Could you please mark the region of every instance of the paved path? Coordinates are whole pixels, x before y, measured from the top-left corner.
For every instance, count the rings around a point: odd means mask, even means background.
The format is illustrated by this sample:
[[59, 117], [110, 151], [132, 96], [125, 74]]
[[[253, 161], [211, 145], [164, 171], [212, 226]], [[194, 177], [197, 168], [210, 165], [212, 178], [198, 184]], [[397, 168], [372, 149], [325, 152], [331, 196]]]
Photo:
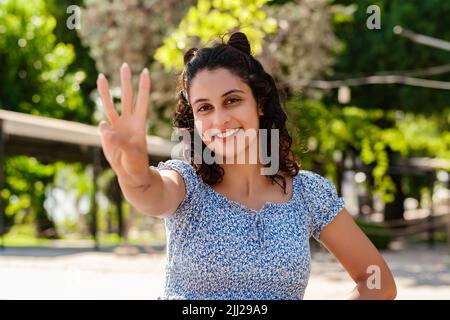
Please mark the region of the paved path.
[[[85, 249], [16, 249], [8, 248], [0, 252], [0, 299], [156, 299], [163, 288], [165, 254], [159, 250], [152, 254], [141, 254], [134, 256], [119, 256], [111, 252], [95, 252]], [[395, 275], [398, 288], [398, 299], [450, 299], [450, 260], [446, 246], [438, 246], [432, 250], [424, 246], [417, 246], [396, 252], [388, 251], [382, 253]], [[342, 299], [353, 287], [353, 283], [342, 268], [328, 252], [320, 250], [313, 252], [312, 271], [309, 284], [304, 299]]]

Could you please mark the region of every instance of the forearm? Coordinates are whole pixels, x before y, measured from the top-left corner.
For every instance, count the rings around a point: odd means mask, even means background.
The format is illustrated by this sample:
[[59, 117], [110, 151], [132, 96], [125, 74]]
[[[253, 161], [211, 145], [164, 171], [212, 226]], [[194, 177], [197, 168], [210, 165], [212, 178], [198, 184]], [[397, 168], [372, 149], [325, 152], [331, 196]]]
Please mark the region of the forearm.
[[118, 176], [118, 182], [126, 200], [139, 211], [146, 214], [159, 214], [158, 210], [163, 194], [163, 182], [161, 176], [156, 169], [148, 168], [139, 178], [139, 183], [132, 182], [130, 178]]

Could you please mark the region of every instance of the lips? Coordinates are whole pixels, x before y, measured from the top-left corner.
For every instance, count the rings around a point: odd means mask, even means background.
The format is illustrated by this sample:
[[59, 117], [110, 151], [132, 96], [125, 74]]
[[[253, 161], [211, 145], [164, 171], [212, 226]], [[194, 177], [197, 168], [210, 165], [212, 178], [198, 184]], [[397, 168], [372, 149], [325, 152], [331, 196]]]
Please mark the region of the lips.
[[235, 129], [229, 129], [224, 132], [217, 133], [215, 136], [222, 139], [230, 137], [236, 134], [241, 128], [237, 128]]
[[214, 135], [214, 138], [219, 138], [217, 139], [225, 140], [233, 137], [243, 128], [238, 128], [234, 129], [228, 129], [224, 132], [216, 133], [218, 134]]

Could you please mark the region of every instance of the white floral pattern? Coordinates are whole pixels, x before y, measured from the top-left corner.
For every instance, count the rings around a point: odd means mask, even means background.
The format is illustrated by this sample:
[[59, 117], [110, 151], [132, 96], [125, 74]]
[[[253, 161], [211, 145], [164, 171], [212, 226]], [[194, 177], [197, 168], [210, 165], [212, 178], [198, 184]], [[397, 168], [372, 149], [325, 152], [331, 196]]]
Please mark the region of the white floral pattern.
[[278, 203], [267, 202], [260, 210], [251, 209], [222, 195], [201, 180], [191, 165], [184, 161], [173, 159], [158, 163], [157, 170], [170, 169], [177, 171], [184, 179], [186, 190], [186, 196], [173, 215], [164, 218], [167, 232], [167, 257], [165, 286], [164, 293], [158, 299], [221, 300], [277, 300], [302, 299], [308, 282], [310, 271], [310, 253], [309, 240], [311, 236], [318, 239], [322, 230], [344, 207], [344, 200], [337, 195], [334, 185], [327, 179], [310, 171], [302, 170], [294, 177], [292, 198], [288, 202]]

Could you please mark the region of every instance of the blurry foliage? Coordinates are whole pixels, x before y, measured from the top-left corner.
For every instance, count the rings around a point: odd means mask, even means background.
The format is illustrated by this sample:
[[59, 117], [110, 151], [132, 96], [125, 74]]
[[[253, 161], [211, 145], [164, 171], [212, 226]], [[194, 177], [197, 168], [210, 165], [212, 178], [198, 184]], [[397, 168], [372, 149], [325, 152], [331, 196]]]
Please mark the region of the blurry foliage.
[[56, 237], [55, 228], [44, 207], [44, 203], [49, 186], [53, 181], [55, 170], [55, 166], [42, 164], [33, 158], [24, 156], [15, 156], [17, 157], [6, 158], [4, 170], [5, 176], [5, 187], [2, 191], [2, 196], [5, 203], [5, 210], [7, 221], [7, 225], [11, 225], [15, 223], [21, 224], [32, 223], [36, 223], [37, 236], [42, 237]]
[[[414, 32], [445, 40], [450, 42], [450, 1], [444, 0], [411, 0], [407, 1], [399, 0], [361, 0], [357, 1], [345, 0], [334, 0], [335, 4], [346, 6], [349, 15], [334, 14], [334, 28], [336, 35], [341, 42], [340, 53], [336, 58], [336, 63], [333, 67], [334, 71], [332, 79], [344, 79], [350, 77], [364, 76], [382, 72], [390, 73], [394, 71], [421, 69], [450, 63], [450, 52], [443, 50], [419, 44], [393, 33], [394, 26], [399, 25]], [[369, 85], [371, 86], [352, 87], [352, 99], [351, 103], [364, 108], [376, 108], [427, 113], [438, 112], [450, 106], [450, 91], [398, 85]], [[367, 7], [374, 4], [381, 8], [381, 30], [369, 30], [366, 26], [366, 21], [369, 16], [366, 12]], [[450, 81], [450, 72], [441, 75], [422, 77], [429, 79], [444, 81]], [[330, 102], [335, 102], [334, 98], [330, 96]]]
[[36, 234], [35, 228], [30, 224], [15, 224], [11, 229], [4, 237], [4, 242], [5, 246], [11, 246], [18, 247], [25, 246], [23, 247], [38, 246], [46, 246], [50, 244], [50, 240], [43, 238], [37, 238], [35, 232]]
[[53, 32], [55, 35], [57, 42], [61, 42], [72, 45], [76, 57], [66, 70], [69, 72], [75, 72], [82, 70], [86, 75], [86, 79], [79, 85], [85, 106], [90, 110], [89, 114], [89, 118], [77, 120], [77, 121], [92, 123], [94, 119], [93, 118], [92, 110], [94, 110], [95, 105], [90, 96], [92, 91], [96, 89], [96, 78], [97, 72], [94, 60], [90, 57], [88, 48], [82, 44], [77, 30], [71, 30], [67, 28], [67, 20], [71, 13], [67, 13], [67, 9], [69, 6], [76, 5], [81, 7], [83, 4], [83, 0], [47, 0], [46, 4], [48, 11], [56, 20], [56, 25]]
[[[372, 173], [374, 178], [376, 190], [380, 192], [386, 202], [394, 200], [395, 187], [390, 177], [386, 175], [390, 159], [401, 157], [424, 156], [450, 159], [450, 117], [450, 91], [398, 85], [367, 85], [358, 87], [351, 87], [351, 104], [359, 107], [360, 121], [355, 122], [348, 118], [348, 107], [333, 107], [336, 103], [337, 90], [331, 90], [322, 101], [324, 105], [318, 104], [324, 118], [328, 112], [328, 120], [321, 121], [321, 129], [316, 126], [317, 119], [308, 119], [309, 115], [305, 115], [304, 127], [313, 126], [316, 130], [316, 138], [322, 146], [315, 155], [302, 155], [307, 158], [326, 156], [329, 170], [334, 171], [332, 152], [333, 146], [342, 151], [355, 150], [364, 164], [377, 163]], [[332, 13], [333, 28], [338, 40], [332, 74], [327, 71], [327, 79], [343, 79], [378, 74], [389, 74], [400, 71], [421, 69], [448, 64], [450, 52], [418, 44], [393, 33], [393, 26], [400, 25], [415, 32], [450, 41], [450, 34], [446, 17], [450, 12], [450, 2], [443, 0], [420, 1], [380, 0], [375, 2], [367, 0], [358, 1], [336, 0], [332, 2]], [[381, 7], [381, 30], [369, 30], [366, 26], [366, 21], [369, 16], [366, 12], [367, 7], [374, 4]], [[418, 76], [425, 78], [449, 82], [449, 72], [434, 76]], [[294, 111], [300, 107], [301, 103], [297, 101]], [[303, 107], [311, 106], [311, 102], [306, 102]], [[408, 189], [418, 189], [419, 185]]]
[[217, 37], [239, 30], [244, 31], [252, 45], [252, 50], [255, 55], [259, 54], [262, 50], [263, 41], [266, 35], [275, 32], [277, 28], [276, 20], [268, 16], [263, 7], [269, 0], [198, 0], [197, 5], [191, 7], [179, 25], [177, 30], [163, 40], [164, 44], [155, 52], [155, 58], [163, 64], [168, 70], [172, 69], [181, 70], [183, 66], [183, 54], [191, 47], [199, 47], [207, 43], [217, 39]]
[[75, 231], [86, 236], [89, 235], [89, 222], [87, 218], [87, 208], [83, 208], [82, 203], [84, 201], [88, 202], [90, 206], [90, 196], [93, 191], [92, 168], [78, 163], [70, 164], [60, 163], [60, 162], [56, 164], [57, 166], [53, 187], [61, 189], [73, 200], [76, 217], [75, 219], [69, 218], [65, 219], [61, 228], [64, 233], [71, 233]]
[[[72, 45], [59, 42], [55, 36], [56, 18], [48, 12], [45, 1], [8, 0], [0, 2], [0, 64], [2, 68], [0, 75], [0, 108], [20, 112], [90, 123], [92, 113], [80, 90], [80, 85], [86, 77], [86, 73], [82, 70], [73, 69], [69, 71], [70, 66], [75, 60], [75, 53]], [[3, 202], [7, 216], [7, 225], [11, 225], [16, 220], [20, 222], [36, 222], [38, 236], [51, 237], [56, 236], [53, 224], [44, 207], [47, 187], [53, 182], [56, 166], [39, 163], [36, 159], [27, 157], [12, 157], [5, 160], [6, 182], [2, 192]]]
[[[176, 80], [176, 76], [165, 72], [161, 64], [156, 62], [153, 57], [157, 48], [162, 45], [162, 40], [165, 35], [175, 29], [185, 13], [194, 0], [181, 1], [173, 0], [162, 1], [146, 0], [85, 0], [81, 15], [81, 28], [79, 32], [83, 45], [89, 48], [89, 54], [94, 60], [98, 71], [105, 74], [109, 80], [113, 95], [116, 99], [120, 97], [120, 84], [119, 69], [123, 62], [128, 62], [134, 74], [134, 87], [137, 91], [138, 74], [145, 67], [149, 67], [152, 80], [152, 85], [149, 108], [149, 134], [156, 134], [168, 138], [171, 133], [171, 114], [174, 103]], [[97, 98], [98, 109], [95, 115], [96, 122], [104, 118], [103, 111]]]
[[161, 43], [163, 35], [167, 32], [167, 28], [173, 28], [183, 16], [184, 8], [190, 5], [191, 1], [185, 1], [181, 5], [179, 1], [172, 0], [164, 1], [138, 0], [85, 0], [85, 8], [81, 11], [82, 23], [79, 32], [83, 43], [90, 48], [90, 54], [95, 61], [98, 71], [108, 76], [112, 87], [120, 87], [119, 69], [123, 62], [127, 62], [134, 72], [139, 72], [150, 64], [155, 50]]
[[300, 90], [304, 94], [311, 97], [316, 96], [317, 90], [305, 90], [295, 82], [299, 79], [314, 79], [331, 72], [330, 67], [334, 61], [333, 54], [337, 49], [338, 43], [333, 31], [331, 21], [332, 14], [337, 10], [326, 0], [295, 0], [281, 6], [275, 5], [268, 7], [267, 12], [277, 21], [278, 27], [277, 32], [266, 36], [263, 51], [258, 57], [267, 71], [275, 77], [280, 83], [280, 87], [287, 90], [290, 95], [297, 94]]
[[322, 102], [311, 100], [302, 100], [294, 97], [288, 101], [287, 106], [289, 113], [289, 126], [296, 142], [294, 149], [304, 167], [311, 168], [314, 161], [325, 163], [328, 174], [332, 176], [336, 173], [336, 161], [342, 161], [349, 151], [354, 151], [359, 157], [363, 164], [375, 166], [372, 172], [374, 179], [375, 188], [374, 192], [379, 192], [385, 202], [390, 202], [394, 200], [395, 186], [387, 173], [390, 154], [404, 158], [419, 156], [436, 157], [450, 159], [450, 132], [448, 131], [450, 110], [446, 110], [445, 117], [434, 115], [427, 116], [397, 111], [388, 111], [380, 109], [364, 109], [353, 106], [337, 107], [326, 107]]
[[58, 42], [53, 32], [57, 22], [54, 17], [47, 12], [44, 0], [29, 1], [21, 0], [0, 1], [0, 64], [2, 68], [0, 75], [0, 108], [27, 113], [84, 122], [89, 122], [91, 115], [80, 92], [80, 85], [87, 76], [83, 71], [67, 72], [68, 67], [75, 59], [73, 46]]

